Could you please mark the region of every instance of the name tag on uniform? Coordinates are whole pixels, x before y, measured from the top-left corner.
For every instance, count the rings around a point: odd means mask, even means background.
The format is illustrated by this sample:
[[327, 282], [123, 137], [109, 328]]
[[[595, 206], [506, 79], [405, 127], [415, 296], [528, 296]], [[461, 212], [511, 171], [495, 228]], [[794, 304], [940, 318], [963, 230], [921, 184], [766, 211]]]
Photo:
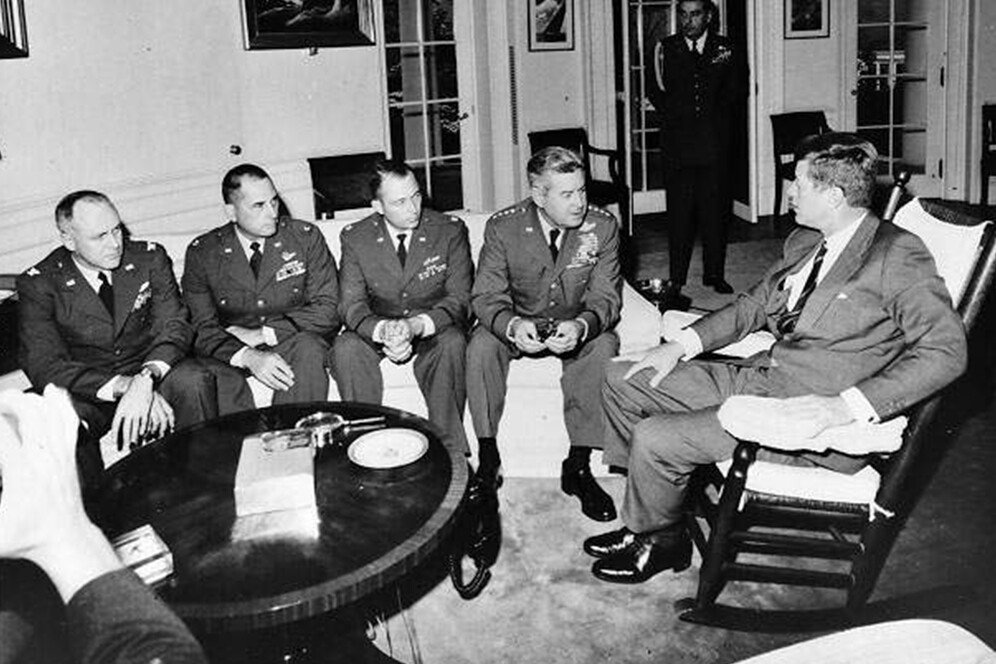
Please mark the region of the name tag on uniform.
[[304, 274], [306, 270], [304, 262], [300, 260], [295, 260], [286, 263], [277, 271], [275, 279], [279, 282], [288, 278]]

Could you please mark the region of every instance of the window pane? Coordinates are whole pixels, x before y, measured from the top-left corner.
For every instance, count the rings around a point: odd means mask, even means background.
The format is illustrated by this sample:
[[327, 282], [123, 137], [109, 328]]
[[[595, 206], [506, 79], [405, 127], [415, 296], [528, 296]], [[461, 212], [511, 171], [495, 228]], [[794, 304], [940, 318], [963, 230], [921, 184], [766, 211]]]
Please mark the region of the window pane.
[[406, 102], [414, 102], [421, 101], [422, 95], [419, 66], [419, 55], [417, 47], [390, 47], [385, 50], [386, 55], [387, 78], [389, 102], [394, 104]]
[[461, 150], [460, 135], [460, 115], [459, 106], [455, 101], [439, 104], [432, 104], [428, 106], [429, 118], [429, 134], [428, 139], [430, 155], [434, 157], [459, 155]]
[[423, 0], [424, 41], [450, 41], [454, 40], [453, 27], [453, 0]]
[[927, 70], [928, 39], [928, 29], [920, 27], [909, 27], [897, 26], [895, 34], [895, 47], [896, 69], [897, 73], [909, 73], [923, 76]]
[[858, 80], [857, 111], [857, 126], [884, 124], [889, 120], [889, 111], [890, 89], [886, 78], [870, 78]]
[[927, 106], [929, 90], [926, 80], [907, 80], [899, 79], [896, 84], [894, 97], [893, 124], [925, 126], [927, 122]]
[[389, 109], [391, 131], [392, 157], [407, 161], [423, 159], [426, 157], [422, 139], [422, 120], [423, 116], [421, 107], [404, 107]]
[[912, 174], [922, 174], [926, 172], [926, 131], [922, 128], [896, 128], [894, 135], [894, 167], [893, 174], [905, 169]]
[[426, 87], [428, 99], [454, 98], [458, 96], [457, 83], [456, 54], [455, 46], [448, 45], [446, 46], [429, 46], [425, 48], [426, 66]]
[[890, 15], [890, 4], [889, 0], [860, 0], [858, 4], [858, 23], [867, 23], [888, 22]]
[[463, 208], [462, 175], [461, 161], [458, 157], [439, 161], [431, 162], [429, 169], [431, 186], [431, 203], [433, 208], [441, 211], [452, 210], [458, 210]]

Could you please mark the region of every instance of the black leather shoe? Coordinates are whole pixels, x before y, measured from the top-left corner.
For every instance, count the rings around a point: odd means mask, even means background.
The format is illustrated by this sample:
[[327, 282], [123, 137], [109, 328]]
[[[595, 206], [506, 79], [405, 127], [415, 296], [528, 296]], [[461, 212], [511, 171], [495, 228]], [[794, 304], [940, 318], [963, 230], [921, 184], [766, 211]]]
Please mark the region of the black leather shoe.
[[690, 308], [691, 302], [691, 298], [682, 294], [681, 291], [682, 285], [674, 282], [668, 281], [659, 297], [657, 304], [659, 311], [662, 313], [668, 310], [675, 310], [686, 311]]
[[691, 542], [686, 535], [667, 545], [658, 544], [637, 535], [633, 543], [627, 548], [612, 555], [595, 561], [592, 567], [593, 575], [602, 580], [615, 583], [630, 584], [641, 583], [661, 572], [670, 569], [679, 572], [689, 567], [691, 560]]
[[572, 469], [566, 460], [562, 465], [561, 484], [562, 491], [568, 495], [576, 496], [580, 499], [582, 511], [587, 517], [600, 522], [610, 521], [616, 518], [616, 511], [611, 497], [598, 485], [587, 466], [581, 465]]
[[503, 485], [503, 471], [500, 463], [495, 464], [485, 463], [481, 463], [475, 473], [472, 481], [480, 485], [483, 489], [495, 492]]
[[624, 526], [622, 528], [588, 538], [584, 541], [583, 546], [584, 552], [591, 556], [598, 558], [604, 558], [629, 548], [635, 542], [637, 535]]
[[712, 287], [718, 294], [732, 294], [734, 291], [733, 287], [722, 277], [703, 277], [703, 285]]

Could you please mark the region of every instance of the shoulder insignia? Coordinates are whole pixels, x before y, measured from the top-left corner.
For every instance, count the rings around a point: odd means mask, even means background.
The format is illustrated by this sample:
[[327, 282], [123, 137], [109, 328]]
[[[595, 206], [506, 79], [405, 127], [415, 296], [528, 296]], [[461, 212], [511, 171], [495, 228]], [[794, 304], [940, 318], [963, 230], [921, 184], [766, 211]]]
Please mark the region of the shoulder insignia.
[[146, 250], [150, 252], [154, 251], [158, 248], [156, 243], [151, 241], [147, 241], [146, 244]]
[[32, 267], [27, 270], [26, 275], [32, 277], [40, 275], [40, 271], [36, 267]]
[[197, 238], [193, 240], [191, 244], [192, 247], [198, 247], [200, 243], [200, 238]]
[[124, 266], [124, 270], [127, 271], [132, 271], [136, 268], [135, 267], [133, 263], [129, 263]]
[[302, 230], [305, 232], [310, 232], [313, 228], [313, 224], [303, 223], [302, 226]]
[[71, 287], [75, 286], [76, 282], [76, 280], [74, 279], [70, 279], [65, 282], [66, 287]]

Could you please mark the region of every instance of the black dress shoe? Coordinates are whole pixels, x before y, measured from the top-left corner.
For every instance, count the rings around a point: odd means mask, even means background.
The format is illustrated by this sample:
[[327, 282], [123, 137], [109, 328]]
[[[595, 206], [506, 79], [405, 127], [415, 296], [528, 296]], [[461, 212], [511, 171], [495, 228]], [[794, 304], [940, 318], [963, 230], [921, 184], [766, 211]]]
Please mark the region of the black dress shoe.
[[595, 577], [608, 582], [630, 584], [642, 583], [660, 572], [670, 569], [679, 572], [689, 567], [691, 560], [691, 543], [686, 534], [668, 544], [657, 544], [647, 538], [636, 536], [633, 543], [625, 549], [607, 557], [595, 561], [592, 567], [592, 572]]
[[722, 277], [703, 277], [703, 285], [712, 287], [718, 294], [732, 294], [734, 291], [733, 287]]
[[591, 519], [602, 522], [610, 521], [616, 518], [616, 511], [612, 499], [597, 483], [586, 465], [580, 465], [573, 468], [566, 460], [562, 465], [561, 484], [562, 491], [568, 495], [576, 496], [580, 499], [582, 512]]
[[662, 313], [668, 310], [675, 310], [686, 311], [690, 308], [691, 302], [691, 298], [682, 294], [681, 291], [682, 285], [674, 282], [668, 281], [659, 297], [657, 304], [659, 311]]
[[500, 464], [481, 463], [475, 472], [472, 481], [477, 484], [483, 489], [495, 492], [503, 485], [503, 471]]
[[583, 546], [584, 552], [591, 556], [598, 558], [604, 558], [629, 548], [634, 542], [637, 535], [625, 527], [588, 538], [584, 541]]

